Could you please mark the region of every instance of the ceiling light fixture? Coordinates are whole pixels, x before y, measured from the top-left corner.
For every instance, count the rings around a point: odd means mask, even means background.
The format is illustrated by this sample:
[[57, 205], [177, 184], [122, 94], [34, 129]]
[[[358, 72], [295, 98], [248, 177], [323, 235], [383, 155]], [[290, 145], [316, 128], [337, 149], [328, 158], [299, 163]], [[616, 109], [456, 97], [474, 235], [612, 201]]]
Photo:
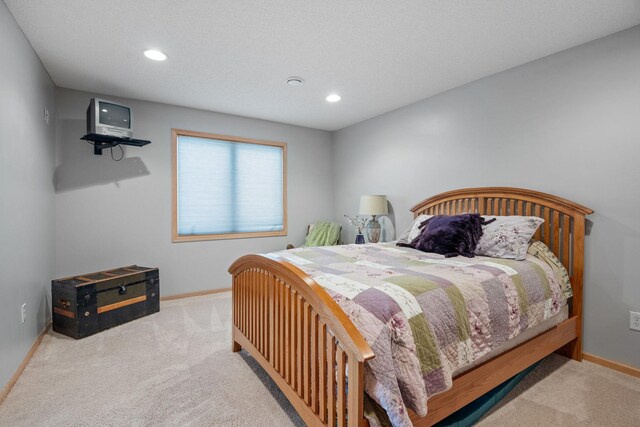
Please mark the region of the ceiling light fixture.
[[160, 51], [152, 49], [148, 49], [143, 52], [146, 57], [153, 60], [158, 61], [163, 61], [167, 59], [167, 55]]
[[340, 96], [336, 94], [331, 94], [326, 97], [326, 101], [334, 103], [335, 102], [337, 102], [341, 100], [341, 96]]
[[287, 79], [287, 84], [291, 86], [302, 86], [304, 82], [302, 78], [298, 77], [291, 77]]

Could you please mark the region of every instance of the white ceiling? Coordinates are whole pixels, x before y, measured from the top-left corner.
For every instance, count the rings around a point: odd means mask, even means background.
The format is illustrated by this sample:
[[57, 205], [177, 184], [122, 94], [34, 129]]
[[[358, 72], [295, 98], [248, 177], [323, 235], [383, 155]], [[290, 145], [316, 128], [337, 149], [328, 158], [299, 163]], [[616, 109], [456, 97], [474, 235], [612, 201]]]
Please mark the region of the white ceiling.
[[[4, 0], [57, 85], [63, 87], [216, 111], [329, 130], [335, 130], [477, 79], [607, 35], [640, 24], [640, 0], [306, 0], [108, 0]], [[142, 57], [143, 49], [158, 48], [170, 57], [160, 64]], [[302, 76], [305, 86], [292, 88], [285, 83], [288, 76]], [[332, 105], [323, 99], [334, 91], [344, 99]]]

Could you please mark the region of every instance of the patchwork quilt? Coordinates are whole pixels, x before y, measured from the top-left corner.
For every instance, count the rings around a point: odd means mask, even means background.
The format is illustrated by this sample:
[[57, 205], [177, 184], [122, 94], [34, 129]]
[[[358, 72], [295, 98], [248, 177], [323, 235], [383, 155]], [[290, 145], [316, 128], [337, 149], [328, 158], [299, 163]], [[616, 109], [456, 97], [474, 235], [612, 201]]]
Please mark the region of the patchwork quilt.
[[[473, 362], [525, 330], [557, 314], [566, 302], [566, 296], [551, 267], [543, 260], [530, 255], [523, 261], [483, 257], [467, 258], [451, 258], [385, 243], [301, 248], [269, 254], [286, 260], [299, 267], [323, 287], [347, 314], [377, 355], [367, 363], [365, 371], [365, 392], [386, 411], [393, 426], [411, 426], [407, 407], [423, 417], [427, 412], [427, 398], [450, 388], [454, 371]], [[378, 423], [372, 418], [372, 426]]]

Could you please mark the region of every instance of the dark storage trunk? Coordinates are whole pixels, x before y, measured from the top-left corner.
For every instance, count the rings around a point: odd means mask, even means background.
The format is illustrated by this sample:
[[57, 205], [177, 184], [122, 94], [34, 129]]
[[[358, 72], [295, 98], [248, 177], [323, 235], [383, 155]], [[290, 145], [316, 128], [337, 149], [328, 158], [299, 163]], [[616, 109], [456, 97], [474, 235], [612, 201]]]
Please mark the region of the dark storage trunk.
[[150, 268], [133, 265], [116, 269], [52, 281], [52, 301], [53, 327], [54, 331], [79, 339], [127, 322], [159, 311], [159, 272], [157, 268]]

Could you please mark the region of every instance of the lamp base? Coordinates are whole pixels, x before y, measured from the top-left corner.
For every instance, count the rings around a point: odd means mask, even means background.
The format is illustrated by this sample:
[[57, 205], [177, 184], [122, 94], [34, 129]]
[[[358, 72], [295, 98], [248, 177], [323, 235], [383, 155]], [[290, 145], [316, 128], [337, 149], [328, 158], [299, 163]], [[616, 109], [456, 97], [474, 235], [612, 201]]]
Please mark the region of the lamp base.
[[368, 222], [366, 227], [367, 229], [367, 234], [369, 243], [378, 243], [380, 239], [381, 231], [381, 226], [377, 219], [376, 220], [376, 215], [372, 215], [372, 220]]

